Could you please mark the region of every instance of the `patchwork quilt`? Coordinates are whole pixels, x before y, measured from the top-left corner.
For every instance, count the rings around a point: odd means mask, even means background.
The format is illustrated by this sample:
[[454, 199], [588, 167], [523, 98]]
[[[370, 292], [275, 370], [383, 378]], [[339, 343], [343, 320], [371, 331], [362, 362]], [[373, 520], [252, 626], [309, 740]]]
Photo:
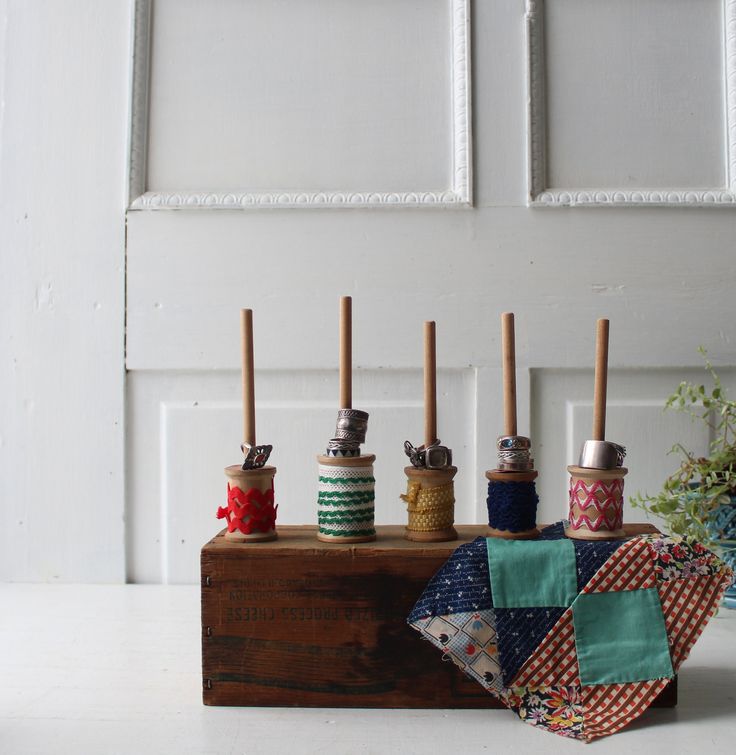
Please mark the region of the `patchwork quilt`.
[[615, 733], [643, 713], [671, 680], [718, 606], [733, 577], [730, 568], [699, 543], [676, 537], [645, 535], [614, 541], [584, 541], [565, 538], [563, 521], [544, 529], [539, 540], [524, 541], [481, 538], [459, 547], [430, 582], [408, 618], [409, 623], [471, 677], [530, 724], [567, 737], [589, 740]]

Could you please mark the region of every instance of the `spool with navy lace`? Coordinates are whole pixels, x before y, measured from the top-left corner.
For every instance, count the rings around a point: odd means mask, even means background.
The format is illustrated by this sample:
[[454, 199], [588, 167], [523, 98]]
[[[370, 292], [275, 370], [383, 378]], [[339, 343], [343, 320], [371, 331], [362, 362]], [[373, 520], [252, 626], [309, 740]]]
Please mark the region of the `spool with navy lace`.
[[498, 470], [489, 470], [485, 473], [489, 481], [487, 502], [489, 531], [489, 535], [509, 539], [529, 539], [537, 537], [539, 532], [536, 526], [536, 516], [538, 500], [534, 481], [538, 475], [536, 469], [525, 472], [509, 472]]
[[536, 524], [536, 515], [538, 500], [534, 482], [538, 475], [531, 457], [531, 443], [528, 437], [517, 435], [514, 313], [504, 313], [501, 318], [504, 386], [504, 435], [497, 440], [498, 467], [485, 473], [489, 481], [487, 501], [489, 528], [489, 536], [507, 539], [530, 539], [540, 536]]

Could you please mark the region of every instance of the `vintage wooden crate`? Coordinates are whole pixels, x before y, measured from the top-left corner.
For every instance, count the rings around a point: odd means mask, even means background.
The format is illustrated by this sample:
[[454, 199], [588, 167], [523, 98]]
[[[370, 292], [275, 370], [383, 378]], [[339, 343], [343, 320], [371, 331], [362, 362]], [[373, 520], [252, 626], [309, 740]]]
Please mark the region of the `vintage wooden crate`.
[[[403, 539], [404, 526], [381, 526], [377, 542], [335, 546], [317, 541], [314, 526], [278, 526], [279, 540], [256, 545], [231, 544], [220, 534], [205, 545], [201, 552], [203, 692], [205, 705], [448, 708], [493, 708], [501, 705], [450, 662], [442, 662], [439, 652], [406, 624], [406, 617], [429, 580], [458, 545], [485, 533], [486, 526], [457, 526], [460, 540], [449, 543], [415, 543]], [[660, 706], [673, 706], [676, 701], [676, 679], [657, 701]], [[650, 531], [651, 527], [633, 525], [630, 532]]]

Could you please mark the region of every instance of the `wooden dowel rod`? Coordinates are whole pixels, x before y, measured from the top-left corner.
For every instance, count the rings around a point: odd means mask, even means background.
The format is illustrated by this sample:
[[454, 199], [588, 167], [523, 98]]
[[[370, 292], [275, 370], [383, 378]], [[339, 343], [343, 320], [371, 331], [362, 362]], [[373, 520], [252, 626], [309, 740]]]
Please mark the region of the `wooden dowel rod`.
[[504, 422], [504, 435], [517, 435], [517, 427], [516, 387], [515, 342], [514, 313], [508, 312], [501, 315], [502, 334], [503, 384]]
[[595, 371], [594, 406], [592, 440], [605, 440], [607, 389], [609, 334], [609, 319], [598, 319], [597, 323], [596, 338]]
[[343, 296], [340, 300], [339, 329], [339, 376], [340, 408], [352, 408], [352, 300], [350, 296]]
[[424, 436], [424, 442], [427, 446], [437, 440], [437, 416], [436, 393], [436, 325], [434, 321], [425, 321], [424, 326], [424, 417], [425, 421]]
[[254, 446], [256, 442], [255, 417], [254, 355], [253, 342], [253, 321], [251, 309], [241, 309], [241, 362], [242, 384], [243, 416], [243, 441]]

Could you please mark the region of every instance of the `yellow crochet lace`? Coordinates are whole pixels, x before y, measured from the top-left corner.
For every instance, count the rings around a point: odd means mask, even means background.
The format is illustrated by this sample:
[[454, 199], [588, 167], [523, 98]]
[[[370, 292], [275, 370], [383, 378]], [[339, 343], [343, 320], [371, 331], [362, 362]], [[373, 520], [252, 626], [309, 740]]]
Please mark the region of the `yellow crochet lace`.
[[426, 488], [419, 482], [409, 480], [407, 492], [399, 497], [407, 503], [408, 519], [407, 529], [412, 531], [427, 532], [446, 529], [452, 526], [454, 521], [454, 485], [452, 481], [439, 486]]

